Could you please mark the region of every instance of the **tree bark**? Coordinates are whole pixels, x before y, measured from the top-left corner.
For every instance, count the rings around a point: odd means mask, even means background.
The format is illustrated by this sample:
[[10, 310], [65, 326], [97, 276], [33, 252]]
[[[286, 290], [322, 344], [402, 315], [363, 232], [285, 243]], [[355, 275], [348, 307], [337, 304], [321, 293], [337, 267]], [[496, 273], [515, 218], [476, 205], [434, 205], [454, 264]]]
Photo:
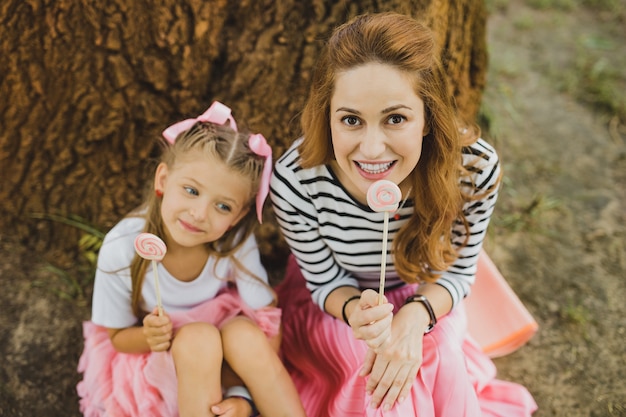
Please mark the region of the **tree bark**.
[[[105, 231], [141, 201], [145, 181], [153, 175], [153, 158], [159, 153], [157, 137], [168, 124], [201, 113], [215, 99], [230, 105], [237, 120], [267, 137], [278, 157], [299, 133], [298, 117], [306, 96], [310, 74], [321, 46], [332, 28], [353, 16], [368, 11], [397, 11], [411, 14], [434, 28], [460, 114], [473, 121], [478, 110], [485, 81], [487, 60], [485, 35], [486, 13], [483, 0], [388, 0], [384, 1], [274, 0], [150, 0], [93, 2], [86, 0], [4, 0], [0, 6], [0, 159], [0, 238], [16, 238], [41, 255], [59, 262], [71, 262], [79, 237], [79, 231], [62, 223], [34, 218], [33, 213], [79, 216]], [[259, 231], [264, 258], [268, 263], [284, 261], [286, 250], [268, 211], [264, 227]]]

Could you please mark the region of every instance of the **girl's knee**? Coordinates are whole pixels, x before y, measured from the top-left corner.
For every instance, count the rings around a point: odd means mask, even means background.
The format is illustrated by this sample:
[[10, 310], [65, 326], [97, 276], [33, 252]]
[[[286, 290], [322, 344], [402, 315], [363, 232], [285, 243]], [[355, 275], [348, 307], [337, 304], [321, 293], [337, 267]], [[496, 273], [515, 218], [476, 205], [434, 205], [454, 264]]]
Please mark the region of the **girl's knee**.
[[223, 346], [225, 351], [233, 353], [239, 350], [246, 352], [252, 346], [259, 348], [266, 345], [270, 347], [268, 340], [264, 332], [252, 321], [245, 317], [239, 316], [231, 320], [222, 327], [221, 332]]
[[223, 325], [221, 330], [222, 336], [225, 340], [229, 338], [235, 338], [239, 341], [244, 340], [248, 338], [265, 337], [264, 334], [257, 325], [257, 324], [248, 318], [243, 316], [237, 316]]
[[197, 322], [187, 324], [178, 329], [175, 334], [171, 348], [172, 354], [176, 355], [179, 353], [192, 353], [198, 350], [206, 351], [208, 349], [217, 349], [221, 350], [221, 340], [220, 331], [214, 325], [207, 323]]

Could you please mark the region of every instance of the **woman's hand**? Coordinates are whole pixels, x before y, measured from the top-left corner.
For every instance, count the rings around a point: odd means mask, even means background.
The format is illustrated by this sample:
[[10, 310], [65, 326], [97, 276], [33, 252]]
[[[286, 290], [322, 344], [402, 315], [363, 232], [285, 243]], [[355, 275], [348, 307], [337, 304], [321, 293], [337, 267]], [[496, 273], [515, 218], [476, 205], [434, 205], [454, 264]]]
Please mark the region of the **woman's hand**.
[[252, 413], [252, 409], [248, 401], [241, 397], [231, 397], [224, 399], [219, 403], [211, 407], [211, 410], [215, 415], [225, 417], [249, 417]]
[[409, 307], [405, 306], [396, 314], [390, 327], [390, 336], [385, 343], [377, 348], [369, 347], [360, 376], [369, 376], [366, 387], [367, 394], [372, 395], [371, 406], [375, 408], [383, 404], [383, 408], [387, 410], [392, 408], [396, 401], [402, 402], [408, 394], [420, 368], [423, 357], [423, 335], [429, 321], [418, 319], [419, 312], [414, 307], [420, 308], [415, 302], [416, 305]]
[[156, 308], [155, 308], [152, 313], [146, 316], [143, 321], [143, 333], [149, 346], [151, 351], [156, 352], [166, 351], [171, 347], [172, 333], [172, 323], [170, 317], [165, 312], [162, 316], [158, 316]]
[[369, 289], [363, 291], [360, 298], [357, 306], [352, 311], [348, 320], [353, 332], [355, 338], [364, 340], [370, 349], [378, 350], [391, 338], [391, 327], [393, 316], [393, 305], [389, 304], [385, 297], [382, 304], [378, 305], [378, 293]]

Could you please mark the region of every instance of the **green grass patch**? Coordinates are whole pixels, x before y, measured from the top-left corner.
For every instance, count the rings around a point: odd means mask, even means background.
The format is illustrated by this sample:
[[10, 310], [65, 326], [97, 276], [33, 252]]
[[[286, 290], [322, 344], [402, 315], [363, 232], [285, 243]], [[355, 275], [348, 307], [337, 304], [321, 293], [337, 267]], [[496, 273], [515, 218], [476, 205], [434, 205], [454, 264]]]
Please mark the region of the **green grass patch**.
[[36, 280], [33, 285], [47, 289], [61, 298], [75, 301], [80, 304], [86, 304], [86, 288], [92, 285], [97, 263], [97, 257], [103, 241], [105, 233], [85, 219], [75, 215], [63, 216], [46, 213], [32, 213], [31, 217], [38, 219], [54, 221], [79, 229], [83, 232], [77, 242], [82, 261], [70, 270], [64, 269], [49, 263], [43, 267], [43, 272], [51, 273], [57, 280]]

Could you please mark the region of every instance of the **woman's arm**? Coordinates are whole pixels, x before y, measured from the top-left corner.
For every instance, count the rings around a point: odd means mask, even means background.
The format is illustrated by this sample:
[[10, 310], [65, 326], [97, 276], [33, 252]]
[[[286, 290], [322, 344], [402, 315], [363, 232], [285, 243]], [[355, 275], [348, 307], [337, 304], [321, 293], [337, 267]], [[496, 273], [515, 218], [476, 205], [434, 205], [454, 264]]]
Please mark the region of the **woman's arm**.
[[[329, 185], [329, 179], [321, 172], [310, 172], [305, 176], [302, 171], [293, 167], [297, 164], [297, 153], [292, 149], [276, 162], [271, 182], [270, 195], [276, 219], [282, 235], [290, 248], [298, 263], [314, 302], [322, 309], [341, 319], [341, 312], [336, 316], [337, 308], [341, 309], [342, 299], [328, 302], [327, 298], [341, 287], [359, 288], [357, 280], [337, 262], [335, 254], [328, 244], [328, 235], [322, 236], [320, 229], [324, 227], [334, 228], [334, 224], [320, 224], [320, 218], [327, 216], [319, 212], [315, 202], [320, 200], [319, 195], [324, 195], [326, 200], [334, 199], [327, 194], [335, 191], [336, 185]], [[304, 184], [316, 184], [308, 189]], [[320, 210], [329, 210], [325, 205]]]
[[[437, 319], [449, 313], [453, 306], [452, 298], [449, 292], [443, 287], [435, 283], [425, 283], [420, 285], [416, 293], [417, 294], [425, 296], [433, 310]], [[419, 302], [410, 302], [402, 306], [396, 316], [397, 320], [406, 318], [407, 320], [416, 321], [428, 327], [430, 323], [430, 315], [425, 305]]]
[[344, 286], [336, 289], [328, 295], [323, 309], [329, 314], [345, 322], [344, 315], [349, 318], [359, 302], [359, 299], [361, 295], [361, 291], [357, 287]]
[[[468, 232], [461, 222], [456, 222], [453, 228], [452, 237], [459, 253], [458, 259], [445, 271], [436, 283], [419, 285], [417, 293], [426, 297], [437, 319], [447, 314], [467, 295], [474, 280], [477, 261], [491, 216], [498, 196], [498, 187], [500, 175], [500, 164], [495, 150], [486, 142], [479, 140], [464, 152], [464, 162], [472, 167], [472, 178], [462, 179], [468, 193], [470, 189], [476, 198], [465, 204], [463, 211], [469, 226]], [[387, 344], [376, 351], [370, 351], [367, 355], [362, 375], [370, 375], [366, 389], [372, 393], [372, 402], [377, 406], [391, 407], [397, 399], [402, 400], [408, 393], [422, 363], [423, 336], [431, 322], [430, 313], [423, 302], [411, 302], [401, 307], [393, 320], [391, 336]]]

